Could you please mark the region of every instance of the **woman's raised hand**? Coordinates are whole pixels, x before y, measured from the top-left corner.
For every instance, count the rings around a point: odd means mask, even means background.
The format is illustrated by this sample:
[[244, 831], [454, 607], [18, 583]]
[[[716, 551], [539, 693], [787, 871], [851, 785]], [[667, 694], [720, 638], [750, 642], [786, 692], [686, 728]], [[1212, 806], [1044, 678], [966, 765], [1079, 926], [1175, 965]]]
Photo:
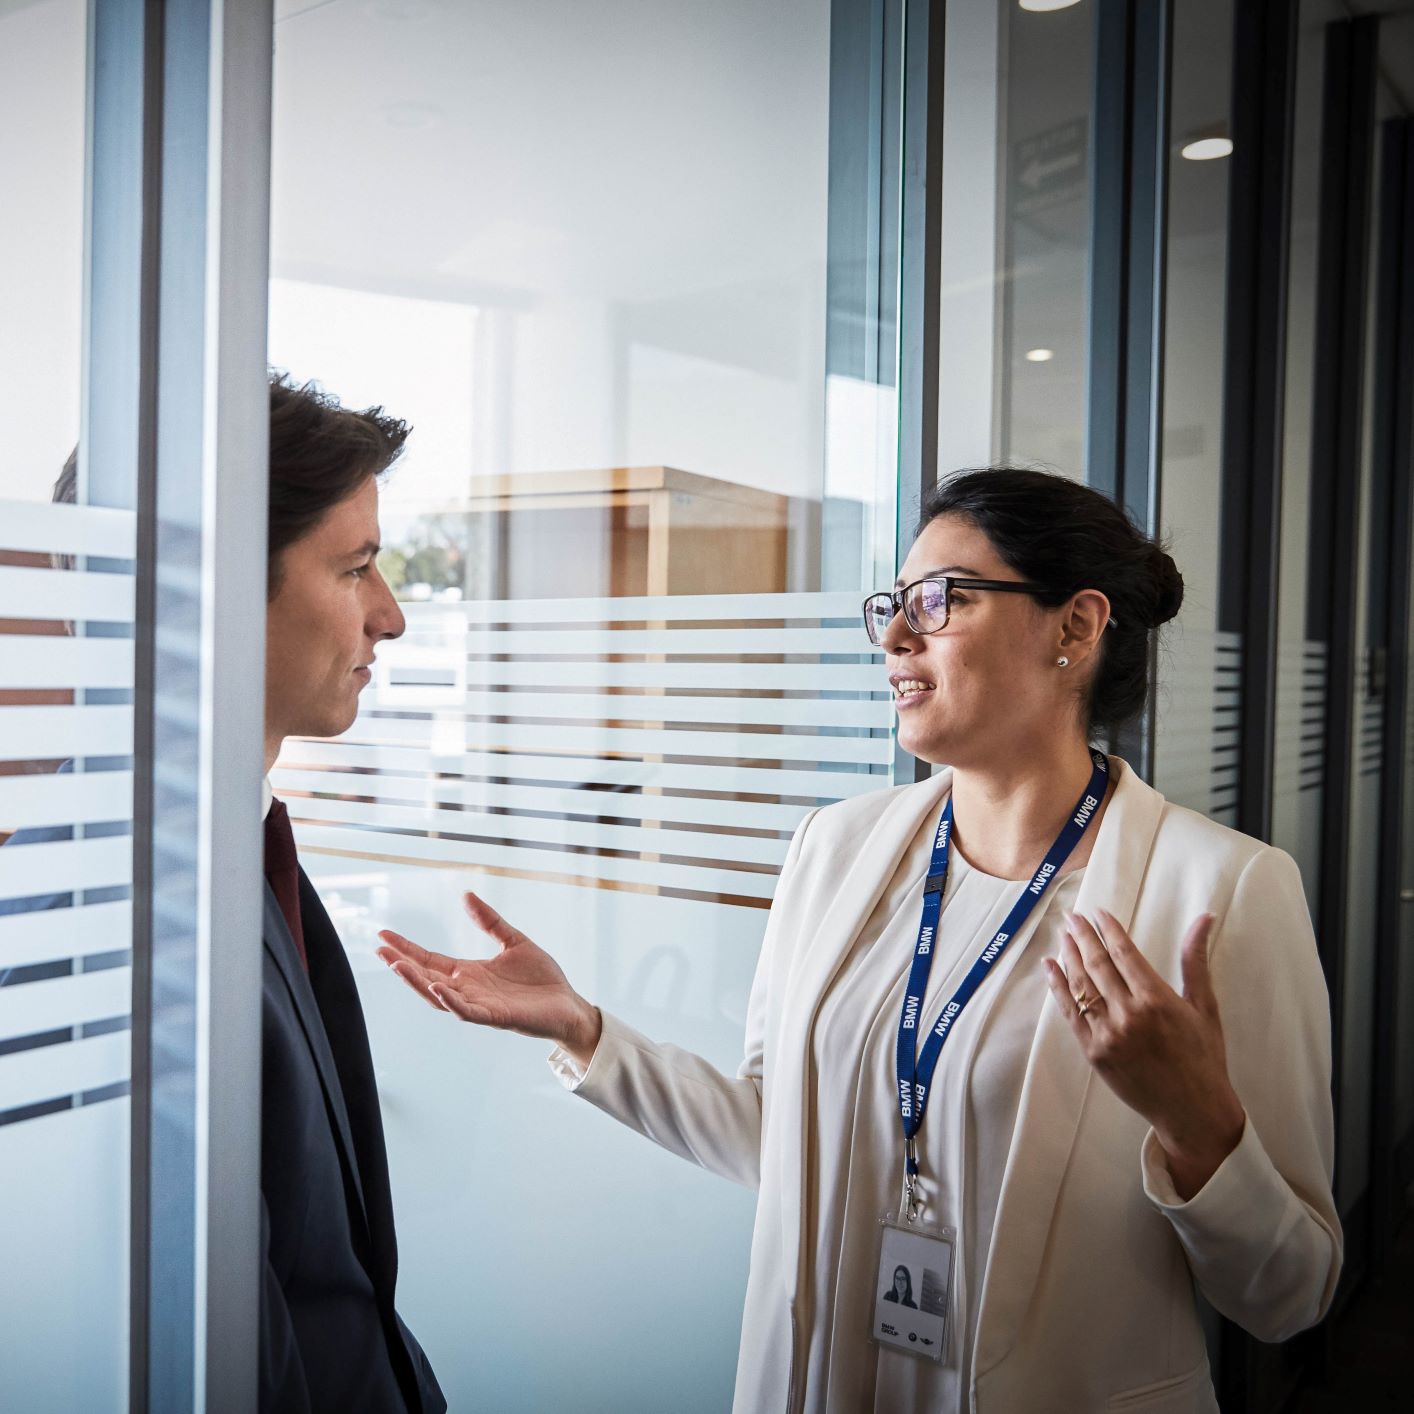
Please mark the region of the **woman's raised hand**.
[[465, 908], [475, 924], [498, 943], [498, 954], [483, 960], [457, 959], [427, 950], [389, 929], [379, 933], [384, 945], [377, 952], [394, 973], [435, 1008], [474, 1023], [556, 1041], [584, 1065], [592, 1058], [602, 1029], [601, 1013], [571, 987], [560, 967], [551, 956], [505, 920], [475, 893], [464, 895]]
[[1247, 1117], [1227, 1072], [1223, 1033], [1208, 964], [1208, 944], [1214, 918], [1204, 914], [1191, 927], [1181, 946], [1182, 994], [1163, 980], [1112, 914], [1100, 910], [1094, 924], [1079, 914], [1066, 915], [1068, 929], [1059, 960], [1045, 960], [1051, 992], [1091, 1064], [1117, 1096], [1149, 1122], [1166, 1154], [1175, 1189], [1185, 1201], [1201, 1189], [1241, 1138]]

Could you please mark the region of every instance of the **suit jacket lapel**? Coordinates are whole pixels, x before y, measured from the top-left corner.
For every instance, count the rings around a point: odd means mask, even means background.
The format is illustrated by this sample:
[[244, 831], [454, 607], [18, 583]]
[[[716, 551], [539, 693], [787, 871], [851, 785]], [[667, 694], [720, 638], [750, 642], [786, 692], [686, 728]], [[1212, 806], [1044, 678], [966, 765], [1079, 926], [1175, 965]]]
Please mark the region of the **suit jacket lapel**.
[[[1065, 1020], [1048, 995], [1031, 1050], [1017, 1120], [998, 1205], [979, 1314], [974, 1373], [979, 1378], [1006, 1355], [1015, 1342], [1032, 1295], [1093, 1072]], [[1075, 911], [1088, 915], [1102, 907], [1129, 928], [1165, 799], [1120, 762], [1113, 796], [1101, 823], [1078, 895]]]
[[787, 1146], [783, 1159], [782, 1194], [797, 1205], [796, 1214], [785, 1213], [782, 1229], [785, 1248], [783, 1269], [791, 1299], [796, 1298], [801, 1228], [799, 1206], [804, 1200], [807, 1157], [813, 1140], [808, 1131], [811, 1038], [819, 1005], [861, 928], [871, 915], [913, 838], [926, 820], [937, 815], [952, 778], [950, 770], [896, 792], [868, 834], [860, 840], [837, 890], [831, 896], [823, 915], [811, 920], [815, 926], [813, 936], [802, 938], [792, 957], [784, 995], [792, 1001], [783, 1010], [775, 1081], [784, 1094], [800, 1096], [801, 1129], [798, 1146]]
[[366, 1229], [367, 1217], [357, 1155], [338, 1071], [309, 979], [301, 963], [288, 927], [270, 886], [265, 883], [264, 944], [282, 974], [314, 1059], [338, 1140], [343, 1150], [359, 1206], [359, 1215]]
[[310, 966], [309, 978], [333, 1058], [350, 1127], [369, 1230], [379, 1291], [391, 1293], [396, 1282], [397, 1250], [380, 1103], [365, 1021], [355, 978], [343, 945], [313, 885], [300, 869], [300, 908]]

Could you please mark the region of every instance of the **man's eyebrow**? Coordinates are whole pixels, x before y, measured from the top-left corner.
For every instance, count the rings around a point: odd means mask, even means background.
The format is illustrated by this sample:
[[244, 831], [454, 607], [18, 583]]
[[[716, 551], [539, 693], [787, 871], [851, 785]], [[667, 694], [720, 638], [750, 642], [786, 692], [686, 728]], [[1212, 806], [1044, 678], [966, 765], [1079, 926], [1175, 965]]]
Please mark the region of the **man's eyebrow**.
[[[969, 567], [958, 565], [952, 565], [931, 569], [907, 582], [915, 582], [920, 579], [953, 574], [976, 578], [981, 577], [978, 571]], [[905, 583], [905, 578], [901, 574], [895, 582], [895, 589], [902, 588]]]
[[363, 560], [377, 555], [381, 549], [381, 544], [376, 541], [367, 541], [361, 546], [346, 552], [339, 557], [343, 559], [356, 559]]

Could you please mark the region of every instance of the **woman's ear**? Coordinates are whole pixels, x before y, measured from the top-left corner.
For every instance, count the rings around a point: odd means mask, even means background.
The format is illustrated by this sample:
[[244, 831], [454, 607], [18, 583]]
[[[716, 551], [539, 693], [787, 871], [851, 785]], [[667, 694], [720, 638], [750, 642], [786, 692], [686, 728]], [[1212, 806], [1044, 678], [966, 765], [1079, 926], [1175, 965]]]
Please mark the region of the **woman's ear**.
[[1100, 590], [1084, 589], [1075, 594], [1065, 609], [1061, 619], [1061, 633], [1058, 650], [1068, 656], [1073, 663], [1078, 663], [1096, 650], [1110, 620], [1111, 610], [1108, 598]]

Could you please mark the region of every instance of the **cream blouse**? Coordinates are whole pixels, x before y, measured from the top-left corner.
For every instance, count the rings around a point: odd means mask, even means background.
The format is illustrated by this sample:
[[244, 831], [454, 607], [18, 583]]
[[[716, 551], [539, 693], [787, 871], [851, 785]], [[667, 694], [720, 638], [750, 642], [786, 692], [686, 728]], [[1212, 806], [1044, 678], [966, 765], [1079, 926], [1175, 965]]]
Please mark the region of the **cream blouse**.
[[[898, 1213], [902, 1194], [903, 1145], [895, 1075], [896, 1032], [915, 945], [936, 820], [927, 819], [821, 1001], [811, 1043], [810, 1129], [821, 1153], [848, 1157], [829, 1165], [814, 1163], [802, 1250], [812, 1254], [808, 1276], [812, 1312], [803, 1407], [836, 1414], [869, 1410], [946, 1414], [966, 1408], [974, 1336], [992, 1231], [1033, 1036], [1048, 993], [1042, 960], [1059, 952], [1064, 912], [1073, 907], [1084, 870], [1069, 871], [1056, 880], [954, 1025], [938, 1062], [918, 1143], [922, 1221], [952, 1228], [959, 1234], [954, 1267], [952, 1364], [944, 1368], [868, 1341], [877, 1281], [881, 1215]], [[925, 1033], [1029, 882], [998, 879], [971, 867], [954, 844], [920, 1033]]]

